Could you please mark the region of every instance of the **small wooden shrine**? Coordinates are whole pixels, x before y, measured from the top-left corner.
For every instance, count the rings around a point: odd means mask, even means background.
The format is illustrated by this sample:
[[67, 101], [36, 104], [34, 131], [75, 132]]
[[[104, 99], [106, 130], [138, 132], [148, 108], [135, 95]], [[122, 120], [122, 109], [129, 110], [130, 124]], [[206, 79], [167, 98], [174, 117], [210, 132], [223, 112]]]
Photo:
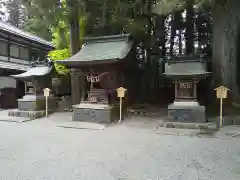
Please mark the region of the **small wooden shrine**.
[[168, 106], [168, 115], [170, 119], [174, 121], [185, 122], [206, 122], [205, 107], [200, 105], [197, 100], [197, 87], [199, 81], [206, 78], [210, 73], [206, 71], [206, 66], [204, 60], [197, 58], [186, 57], [184, 58], [172, 59], [165, 64], [165, 76], [173, 80], [175, 91], [175, 99], [173, 103]]
[[[16, 75], [12, 75], [13, 78], [24, 81], [25, 83], [25, 96], [22, 97], [24, 98], [18, 99], [18, 109], [13, 110], [9, 111], [9, 116], [24, 117], [28, 117], [32, 119], [40, 118], [41, 117], [45, 116], [45, 98], [43, 94], [43, 88], [47, 88], [51, 89], [52, 85], [52, 78], [55, 72], [54, 66], [52, 62], [52, 61], [47, 60], [45, 61], [36, 61], [31, 63], [31, 68], [26, 72]], [[49, 112], [53, 111], [56, 107], [56, 103], [53, 96], [52, 95], [48, 98], [48, 102]]]
[[117, 101], [116, 90], [120, 85], [124, 84], [125, 80], [123, 70], [131, 59], [129, 54], [131, 50], [132, 45], [132, 41], [130, 35], [117, 35], [113, 36], [105, 36], [87, 39], [79, 52], [68, 59], [56, 62], [64, 65], [69, 68], [73, 71], [78, 74], [77, 80], [80, 81], [81, 79], [81, 91], [82, 96], [80, 104], [73, 105], [74, 112], [73, 113], [73, 120], [76, 121], [108, 122], [112, 120], [113, 104]]

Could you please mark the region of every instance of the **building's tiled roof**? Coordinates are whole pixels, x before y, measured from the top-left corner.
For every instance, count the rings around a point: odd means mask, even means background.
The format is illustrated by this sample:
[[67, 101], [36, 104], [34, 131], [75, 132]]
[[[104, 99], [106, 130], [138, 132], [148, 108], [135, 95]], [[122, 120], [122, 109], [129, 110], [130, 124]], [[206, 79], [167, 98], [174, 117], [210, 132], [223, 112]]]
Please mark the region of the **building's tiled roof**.
[[43, 39], [35, 35], [25, 32], [22, 30], [20, 30], [20, 29], [8, 24], [4, 22], [0, 21], [0, 30], [8, 32], [21, 37], [37, 42], [42, 44], [45, 45], [52, 47], [54, 47], [54, 45], [50, 42]]
[[167, 62], [165, 65], [165, 72], [164, 74], [168, 76], [195, 76], [202, 75], [210, 73], [206, 71], [206, 68], [204, 63], [199, 61], [175, 61], [175, 62], [168, 64]]
[[127, 55], [132, 47], [132, 43], [129, 39], [129, 35], [117, 35], [113, 36], [105, 36], [93, 38], [87, 38], [86, 41], [79, 52], [73, 56], [68, 59], [56, 62], [64, 64], [79, 63], [98, 62], [108, 60], [115, 60], [124, 59]]

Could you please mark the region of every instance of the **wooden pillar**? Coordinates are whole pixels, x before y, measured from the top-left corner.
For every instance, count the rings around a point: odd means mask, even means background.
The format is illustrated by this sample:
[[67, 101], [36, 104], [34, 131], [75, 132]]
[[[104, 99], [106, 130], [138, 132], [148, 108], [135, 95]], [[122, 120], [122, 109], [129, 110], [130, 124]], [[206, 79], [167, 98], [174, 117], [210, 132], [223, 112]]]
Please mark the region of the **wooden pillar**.
[[91, 75], [90, 78], [91, 76], [90, 81], [90, 89], [91, 91], [94, 87], [94, 83], [92, 81], [92, 73]]
[[71, 69], [71, 86], [72, 100], [72, 104], [79, 104], [81, 99], [80, 94], [80, 88], [79, 77], [77, 73], [76, 74], [76, 69]]
[[193, 83], [194, 97], [195, 101], [197, 98], [197, 81], [194, 81]]
[[94, 87], [94, 83], [92, 81], [92, 77], [94, 76], [93, 73], [94, 72], [92, 68], [90, 68], [90, 89], [91, 91]]
[[80, 75], [80, 80], [81, 92], [80, 97], [81, 95], [81, 101], [84, 101], [85, 100], [86, 90], [86, 85], [85, 76], [84, 75]]
[[38, 83], [36, 79], [36, 77], [32, 77], [31, 79], [32, 81], [33, 93], [36, 95], [38, 92]]
[[178, 82], [176, 81], [174, 82], [175, 90], [175, 101], [177, 99], [178, 95], [178, 90], [177, 86]]

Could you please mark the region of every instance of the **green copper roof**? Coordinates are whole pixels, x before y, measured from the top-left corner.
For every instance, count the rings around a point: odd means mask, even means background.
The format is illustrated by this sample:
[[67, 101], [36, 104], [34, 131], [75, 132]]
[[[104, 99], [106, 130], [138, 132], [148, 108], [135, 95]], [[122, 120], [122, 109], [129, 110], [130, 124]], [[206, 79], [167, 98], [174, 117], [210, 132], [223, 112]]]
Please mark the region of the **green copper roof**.
[[166, 63], [165, 66], [165, 72], [164, 74], [168, 76], [199, 76], [204, 75], [210, 73], [206, 71], [206, 68], [204, 63], [200, 61], [180, 61], [180, 59], [178, 63], [177, 61], [171, 63], [171, 64]]
[[125, 58], [129, 52], [132, 46], [132, 42], [129, 39], [129, 35], [119, 35], [115, 36], [105, 36], [93, 38], [88, 38], [84, 44], [79, 52], [68, 59], [60, 61], [57, 61], [57, 63], [64, 64], [68, 66], [74, 66], [82, 64], [92, 64], [104, 62], [107, 60], [120, 60]]

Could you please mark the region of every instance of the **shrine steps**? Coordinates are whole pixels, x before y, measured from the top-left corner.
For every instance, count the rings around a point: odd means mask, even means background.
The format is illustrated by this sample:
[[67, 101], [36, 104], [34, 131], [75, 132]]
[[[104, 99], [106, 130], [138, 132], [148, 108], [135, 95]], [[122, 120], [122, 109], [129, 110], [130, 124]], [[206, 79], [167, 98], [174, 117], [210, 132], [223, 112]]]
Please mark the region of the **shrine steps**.
[[87, 101], [83, 101], [80, 103], [91, 104], [101, 104], [108, 105], [109, 103], [107, 101], [103, 100], [99, 100], [95, 102], [96, 101], [89, 100], [85, 100]]
[[8, 116], [8, 111], [10, 110], [4, 110], [0, 111], [0, 121], [9, 122], [14, 122], [19, 123], [24, 122], [32, 120], [31, 119], [27, 117], [18, 117]]
[[[25, 111], [17, 109], [12, 110], [8, 111], [8, 116], [10, 117], [14, 117], [29, 118], [31, 120], [37, 119], [45, 116], [46, 115], [46, 111], [45, 110], [37, 111]], [[52, 110], [50, 110], [49, 109], [48, 114], [50, 114], [54, 111]]]
[[107, 93], [105, 89], [92, 89], [88, 92], [88, 96], [87, 103], [92, 103], [90, 102], [95, 103], [104, 104], [108, 104], [108, 97]]
[[160, 122], [157, 126], [159, 127], [170, 128], [187, 129], [216, 129], [216, 124], [214, 122], [210, 123], [202, 123], [186, 122], [180, 122], [166, 121], [162, 121], [164, 122]]

